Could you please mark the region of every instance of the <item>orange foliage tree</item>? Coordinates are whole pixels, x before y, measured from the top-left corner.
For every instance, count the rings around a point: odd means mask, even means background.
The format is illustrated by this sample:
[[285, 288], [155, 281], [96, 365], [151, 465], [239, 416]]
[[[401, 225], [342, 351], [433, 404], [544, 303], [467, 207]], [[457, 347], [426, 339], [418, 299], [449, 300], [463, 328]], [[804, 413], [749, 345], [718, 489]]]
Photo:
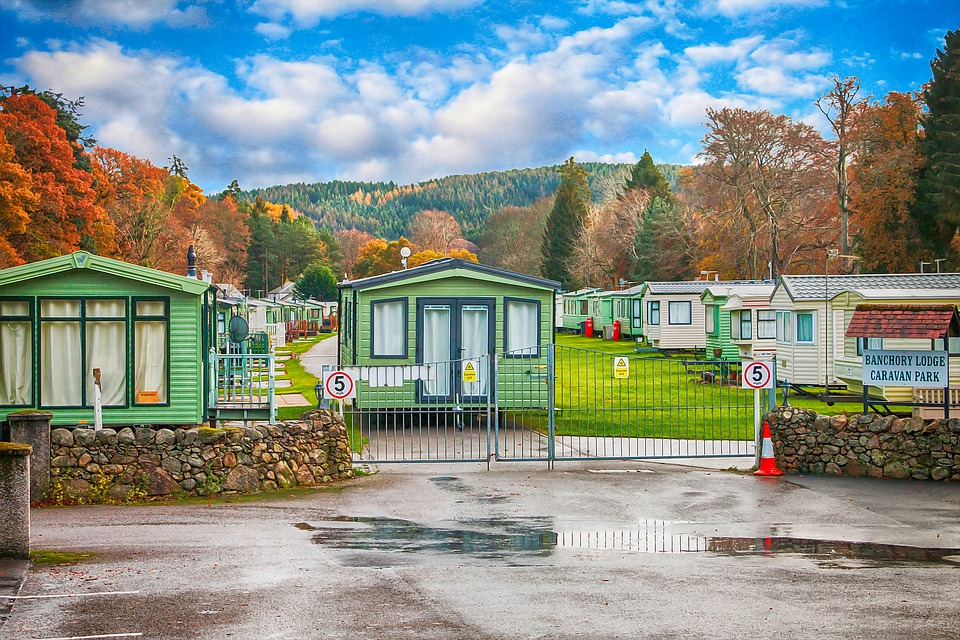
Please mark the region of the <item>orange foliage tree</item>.
[[33, 261], [65, 254], [81, 248], [96, 248], [94, 236], [97, 224], [101, 218], [101, 211], [96, 205], [92, 174], [74, 166], [74, 148], [67, 139], [65, 132], [57, 123], [57, 112], [34, 94], [15, 93], [0, 103], [0, 128], [14, 151], [13, 160], [31, 175], [32, 188], [38, 199], [29, 204], [30, 222], [23, 231], [9, 236], [8, 241], [23, 260]]
[[354, 265], [360, 258], [360, 252], [361, 248], [370, 241], [374, 239], [373, 235], [367, 232], [355, 229], [348, 229], [334, 232], [333, 236], [339, 246], [343, 256], [343, 268], [347, 278], [352, 278]]
[[30, 210], [38, 205], [38, 196], [33, 190], [32, 176], [14, 161], [15, 150], [6, 140], [4, 132], [0, 129], [0, 269], [21, 264], [23, 260], [16, 248], [10, 242], [11, 236], [23, 233], [30, 221]]
[[856, 114], [857, 132], [857, 152], [851, 167], [852, 179], [851, 199], [852, 205], [851, 223], [854, 229], [854, 249], [861, 258], [861, 267], [866, 271], [913, 272], [922, 255], [919, 234], [912, 212], [917, 196], [917, 180], [923, 161], [920, 149], [919, 125], [922, 105], [917, 95], [891, 91], [882, 102], [861, 104]]

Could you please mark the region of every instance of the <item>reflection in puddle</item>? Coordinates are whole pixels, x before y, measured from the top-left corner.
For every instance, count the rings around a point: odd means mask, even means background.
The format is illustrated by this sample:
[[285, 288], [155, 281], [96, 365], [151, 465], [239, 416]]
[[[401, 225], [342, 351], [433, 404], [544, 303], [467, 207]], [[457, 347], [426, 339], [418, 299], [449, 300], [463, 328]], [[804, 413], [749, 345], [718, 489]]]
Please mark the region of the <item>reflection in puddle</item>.
[[901, 545], [807, 539], [781, 536], [753, 537], [709, 536], [672, 531], [674, 523], [662, 521], [644, 521], [630, 528], [596, 530], [588, 527], [557, 531], [557, 522], [552, 518], [480, 519], [424, 523], [388, 518], [340, 517], [316, 523], [296, 523], [294, 527], [311, 532], [313, 543], [335, 550], [377, 554], [383, 561], [388, 554], [418, 555], [421, 559], [447, 555], [465, 556], [479, 560], [497, 560], [515, 564], [526, 561], [539, 562], [568, 550], [616, 551], [630, 553], [675, 554], [701, 553], [734, 556], [754, 556], [795, 555], [832, 563], [851, 560], [890, 564], [943, 563], [960, 566], [960, 549], [923, 548]]

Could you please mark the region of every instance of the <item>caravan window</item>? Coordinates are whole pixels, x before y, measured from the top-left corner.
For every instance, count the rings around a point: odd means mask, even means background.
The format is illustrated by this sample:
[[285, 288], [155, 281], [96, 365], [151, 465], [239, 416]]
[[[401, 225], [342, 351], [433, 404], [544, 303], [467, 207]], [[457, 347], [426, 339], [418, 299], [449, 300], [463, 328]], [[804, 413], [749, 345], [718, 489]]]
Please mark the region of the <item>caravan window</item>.
[[776, 337], [776, 312], [771, 310], [757, 310], [757, 339], [768, 339]]
[[134, 400], [136, 404], [168, 404], [169, 355], [169, 303], [165, 300], [134, 300]]
[[716, 335], [716, 318], [718, 307], [714, 306], [710, 306], [705, 308], [705, 333], [709, 335]]
[[407, 297], [371, 302], [371, 357], [378, 358], [407, 358]]
[[675, 325], [687, 325], [691, 324], [691, 302], [687, 301], [672, 301], [668, 303], [668, 324]]
[[648, 325], [660, 325], [660, 301], [650, 301], [648, 304]]
[[504, 337], [504, 350], [507, 357], [538, 356], [539, 339], [540, 335], [539, 326], [540, 306], [538, 301], [517, 300], [505, 298], [504, 302], [505, 314]]
[[31, 302], [27, 300], [0, 300], [0, 406], [28, 406], [33, 404], [33, 359], [32, 346], [33, 324], [33, 310]]
[[798, 312], [796, 315], [796, 344], [815, 344], [815, 325], [813, 312]]
[[777, 319], [776, 340], [778, 343], [785, 344], [792, 344], [792, 312], [788, 311], [777, 311], [776, 314]]
[[752, 314], [751, 310], [747, 309], [746, 310], [732, 311], [730, 318], [730, 332], [732, 340], [748, 340], [752, 339]]

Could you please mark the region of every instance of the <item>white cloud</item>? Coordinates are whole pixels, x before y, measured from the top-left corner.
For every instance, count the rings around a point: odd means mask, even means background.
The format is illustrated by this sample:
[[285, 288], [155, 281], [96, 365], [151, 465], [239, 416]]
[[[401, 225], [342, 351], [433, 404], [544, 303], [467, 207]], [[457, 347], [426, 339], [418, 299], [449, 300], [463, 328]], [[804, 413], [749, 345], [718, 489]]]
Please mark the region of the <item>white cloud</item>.
[[205, 27], [208, 23], [207, 11], [194, 1], [174, 0], [64, 0], [54, 2], [40, 0], [0, 0], [0, 8], [14, 11], [21, 19], [30, 20], [52, 19], [79, 25], [111, 25], [137, 29], [147, 29], [156, 24], [163, 23], [173, 27], [185, 27], [190, 26]]
[[251, 12], [265, 17], [274, 22], [283, 22], [290, 18], [298, 28], [306, 28], [314, 26], [322, 20], [335, 18], [346, 14], [369, 13], [390, 16], [411, 16], [427, 14], [453, 12], [484, 1], [481, 0], [255, 0], [250, 7]]
[[776, 96], [791, 96], [796, 97], [815, 96], [828, 82], [828, 78], [809, 74], [799, 76], [789, 75], [780, 69], [756, 67], [737, 74], [736, 78], [741, 87], [760, 94]]
[[573, 151], [572, 155], [577, 162], [594, 162], [635, 164], [640, 160], [635, 153], [631, 151], [625, 152], [597, 154], [594, 150], [582, 150]]
[[266, 22], [258, 24], [255, 28], [255, 30], [269, 40], [281, 40], [287, 38], [292, 33], [292, 29], [290, 27], [275, 23]]
[[542, 49], [548, 42], [548, 35], [543, 31], [529, 24], [523, 23], [520, 26], [514, 27], [503, 25], [496, 28], [495, 33], [507, 46], [508, 51], [513, 53], [533, 51]]
[[569, 20], [562, 18], [546, 15], [548, 16], [542, 16], [539, 21], [540, 26], [545, 29], [551, 31], [559, 31], [567, 29], [571, 24]]
[[752, 51], [765, 39], [761, 34], [737, 39], [727, 45], [713, 44], [689, 47], [684, 50], [684, 54], [698, 66], [703, 66], [741, 60], [751, 51]]
[[705, 3], [704, 9], [709, 12], [717, 12], [732, 17], [748, 13], [763, 11], [769, 9], [777, 9], [785, 6], [818, 7], [826, 4], [826, 0], [715, 0]]

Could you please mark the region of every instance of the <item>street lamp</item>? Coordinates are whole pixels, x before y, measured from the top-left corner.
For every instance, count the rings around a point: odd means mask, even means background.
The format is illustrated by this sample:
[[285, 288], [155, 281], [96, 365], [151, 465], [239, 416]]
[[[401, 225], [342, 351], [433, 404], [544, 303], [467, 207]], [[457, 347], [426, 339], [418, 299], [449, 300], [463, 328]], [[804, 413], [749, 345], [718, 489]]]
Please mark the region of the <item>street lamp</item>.
[[829, 260], [841, 258], [839, 259], [861, 260], [860, 256], [843, 254], [837, 249], [827, 249], [825, 258], [824, 281], [824, 304], [825, 302], [824, 315], [824, 394], [829, 394], [828, 388], [831, 375], [829, 371], [830, 357], [830, 345], [831, 341], [830, 330], [829, 288], [828, 284], [829, 274]]

